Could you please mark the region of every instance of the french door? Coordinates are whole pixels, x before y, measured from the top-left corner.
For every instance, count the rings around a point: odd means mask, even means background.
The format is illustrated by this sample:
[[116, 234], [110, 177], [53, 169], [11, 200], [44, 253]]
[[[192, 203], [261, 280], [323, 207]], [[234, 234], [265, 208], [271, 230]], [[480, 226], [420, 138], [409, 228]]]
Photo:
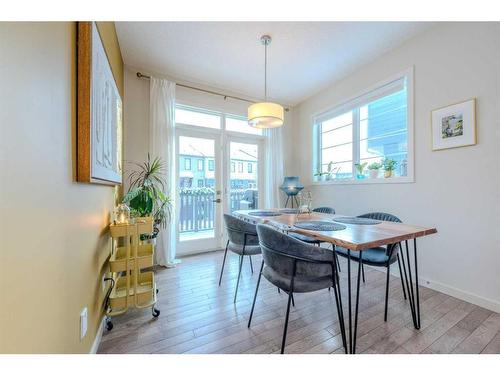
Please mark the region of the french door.
[[189, 130], [179, 130], [176, 135], [177, 189], [176, 214], [177, 222], [177, 254], [183, 255], [220, 248], [222, 232], [221, 230], [222, 206], [221, 169], [221, 157], [220, 136]]
[[237, 210], [262, 208], [263, 196], [262, 179], [263, 140], [229, 133], [223, 133], [205, 129], [201, 130], [185, 127], [176, 131], [176, 184], [177, 188], [176, 205], [177, 239], [177, 255], [185, 255], [218, 249], [224, 246], [223, 213], [230, 213]]

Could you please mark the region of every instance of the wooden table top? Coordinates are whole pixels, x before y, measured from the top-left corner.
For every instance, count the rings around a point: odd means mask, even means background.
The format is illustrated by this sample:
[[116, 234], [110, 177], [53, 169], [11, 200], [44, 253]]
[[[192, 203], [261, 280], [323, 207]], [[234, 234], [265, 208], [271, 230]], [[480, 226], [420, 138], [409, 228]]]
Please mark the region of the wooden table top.
[[[300, 221], [308, 221], [317, 220], [330, 221], [335, 218], [346, 217], [346, 215], [335, 215], [312, 212], [311, 214], [288, 214], [282, 213], [278, 216], [253, 216], [248, 214], [254, 210], [241, 210], [233, 212], [234, 215], [255, 223], [266, 223], [274, 226], [280, 229], [302, 234], [349, 249], [358, 251], [361, 250], [395, 243], [437, 233], [437, 229], [432, 227], [424, 227], [399, 223], [383, 221], [378, 224], [367, 225], [338, 223], [345, 226], [346, 229], [335, 231], [315, 231], [307, 230], [295, 227], [294, 223]], [[266, 209], [262, 211], [269, 211], [280, 212], [277, 209]]]

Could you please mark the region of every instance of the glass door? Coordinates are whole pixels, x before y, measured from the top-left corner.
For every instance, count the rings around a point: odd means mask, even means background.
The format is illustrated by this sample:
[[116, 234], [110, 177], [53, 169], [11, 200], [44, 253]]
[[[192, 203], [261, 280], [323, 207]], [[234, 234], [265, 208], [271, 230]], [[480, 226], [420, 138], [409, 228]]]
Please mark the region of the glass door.
[[220, 248], [221, 233], [221, 198], [220, 153], [219, 136], [190, 130], [178, 130], [177, 135], [176, 149], [177, 169], [177, 184], [178, 188], [177, 201], [177, 251], [180, 256], [195, 252]]
[[228, 137], [226, 155], [227, 165], [227, 175], [228, 177], [225, 189], [226, 193], [226, 212], [232, 212], [236, 210], [249, 210], [261, 207], [262, 196], [258, 193], [262, 190], [260, 185], [262, 181], [261, 175], [261, 155], [262, 149], [260, 140], [249, 141], [236, 137]]

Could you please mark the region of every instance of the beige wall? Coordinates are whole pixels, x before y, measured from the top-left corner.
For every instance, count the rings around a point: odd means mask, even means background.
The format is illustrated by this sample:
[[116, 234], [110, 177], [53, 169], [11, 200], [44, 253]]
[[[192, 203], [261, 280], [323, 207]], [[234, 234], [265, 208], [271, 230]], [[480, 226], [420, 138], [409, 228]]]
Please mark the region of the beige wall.
[[[115, 189], [111, 187], [78, 183], [74, 182], [76, 73], [76, 23], [0, 23], [0, 159], [1, 163], [0, 180], [1, 221], [0, 226], [0, 294], [2, 298], [0, 313], [0, 352], [29, 352], [84, 353], [89, 352], [102, 317], [103, 293], [101, 279], [111, 244], [106, 229], [115, 200]], [[99, 27], [119, 87], [123, 94], [122, 64], [113, 24], [103, 23]], [[87, 335], [81, 342], [79, 336], [79, 313], [86, 305], [89, 316]]]
[[[397, 214], [404, 222], [436, 226], [439, 234], [419, 240], [420, 246], [419, 269], [423, 284], [500, 312], [500, 285], [498, 269], [500, 264], [500, 244], [497, 231], [500, 226], [499, 203], [500, 181], [499, 167], [500, 123], [499, 111], [500, 99], [500, 23], [446, 23], [435, 27], [364, 67], [298, 106], [297, 128], [294, 137], [303, 147], [303, 152], [295, 154], [292, 172], [298, 173], [309, 185], [312, 179], [312, 115], [340, 103], [379, 82], [414, 65], [415, 184], [331, 185], [311, 186], [315, 205], [333, 205], [340, 213], [354, 215], [372, 211], [384, 211]], [[478, 146], [431, 152], [430, 113], [433, 109], [468, 99], [477, 97], [477, 114]]]

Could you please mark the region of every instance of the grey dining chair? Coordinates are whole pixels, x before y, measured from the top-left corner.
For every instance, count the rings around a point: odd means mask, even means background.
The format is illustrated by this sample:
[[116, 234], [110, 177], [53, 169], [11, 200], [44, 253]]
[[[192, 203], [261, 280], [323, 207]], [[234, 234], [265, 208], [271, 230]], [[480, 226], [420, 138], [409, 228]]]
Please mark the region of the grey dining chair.
[[[365, 282], [364, 269], [363, 265], [365, 264], [377, 267], [384, 267], [387, 269], [386, 274], [385, 308], [384, 315], [384, 321], [387, 321], [388, 301], [390, 266], [397, 261], [402, 285], [404, 299], [407, 300], [406, 292], [403, 280], [403, 275], [399, 256], [399, 252], [401, 249], [401, 243], [396, 243], [391, 245], [367, 249], [362, 251], [362, 260], [361, 264], [363, 277], [363, 282]], [[374, 212], [357, 216], [360, 218], [366, 218], [383, 221], [397, 222], [399, 223], [403, 222], [399, 218], [391, 214], [380, 212]], [[349, 257], [348, 250], [341, 247], [336, 247], [336, 253], [341, 256], [347, 258]], [[350, 251], [350, 258], [359, 263], [359, 252], [355, 251]]]
[[262, 275], [272, 284], [288, 294], [288, 300], [281, 349], [282, 355], [285, 348], [291, 301], [294, 293], [306, 293], [333, 287], [335, 294], [335, 299], [344, 348], [347, 350], [341, 295], [338, 280], [337, 270], [335, 265], [336, 261], [332, 250], [311, 245], [295, 239], [265, 224], [257, 224], [257, 231], [263, 257], [249, 319], [248, 326], [250, 328], [252, 318]]
[[228, 214], [224, 214], [224, 220], [228, 238], [226, 245], [219, 281], [219, 287], [221, 284], [225, 263], [228, 250], [239, 255], [239, 268], [234, 300], [234, 304], [236, 301], [238, 289], [244, 257], [249, 256], [250, 265], [253, 274], [253, 267], [251, 257], [253, 255], [260, 254], [261, 251], [255, 225]]
[[[293, 232], [289, 233], [289, 235], [296, 239], [300, 240], [309, 244], [320, 246], [323, 242], [313, 237], [308, 236], [298, 233], [294, 233]], [[325, 207], [320, 207], [313, 209], [313, 213], [314, 212], [329, 214], [335, 214], [335, 209], [331, 207], [329, 207], [323, 206]], [[337, 261], [337, 265], [339, 272], [341, 271], [339, 262]], [[332, 248], [334, 248], [334, 246], [332, 243]]]

